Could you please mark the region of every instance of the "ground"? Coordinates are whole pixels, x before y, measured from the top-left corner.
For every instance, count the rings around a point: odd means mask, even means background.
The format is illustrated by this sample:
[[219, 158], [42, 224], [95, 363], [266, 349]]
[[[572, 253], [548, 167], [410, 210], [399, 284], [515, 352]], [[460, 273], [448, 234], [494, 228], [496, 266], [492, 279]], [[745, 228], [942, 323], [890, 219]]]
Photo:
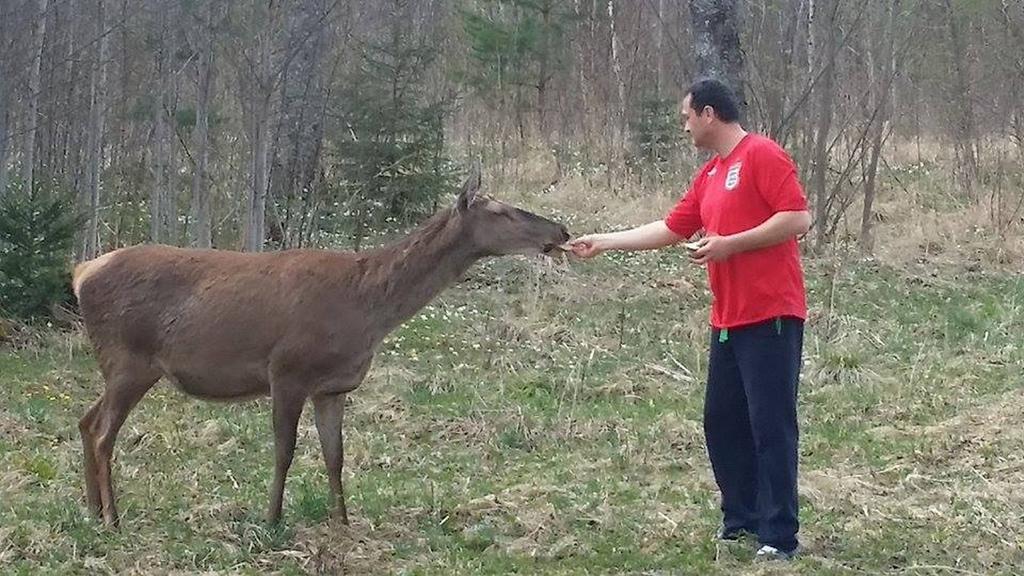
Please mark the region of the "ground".
[[[165, 383], [157, 386], [131, 415], [121, 434], [113, 467], [123, 522], [119, 531], [105, 529], [85, 513], [78, 419], [102, 388], [87, 342], [75, 330], [43, 330], [28, 341], [0, 349], [0, 565], [3, 573], [690, 574], [1014, 574], [1024, 565], [1024, 366], [1024, 280], [979, 241], [954, 250], [925, 226], [912, 230], [892, 223], [901, 200], [889, 200], [890, 220], [880, 231], [881, 256], [868, 259], [845, 247], [806, 259], [810, 308], [800, 395], [802, 558], [790, 564], [754, 565], [752, 544], [720, 546], [711, 539], [719, 521], [717, 495], [704, 448], [701, 419], [709, 298], [702, 270], [689, 265], [680, 251], [612, 255], [585, 262], [511, 258], [485, 262], [387, 340], [365, 384], [350, 396], [346, 423], [346, 488], [352, 525], [345, 527], [327, 513], [327, 485], [310, 409], [304, 415], [287, 489], [283, 524], [273, 529], [263, 522], [274, 456], [267, 401], [225, 406], [189, 399]], [[566, 216], [570, 202], [535, 194], [525, 200], [530, 207], [571, 220], [575, 232], [613, 224], [608, 215]], [[643, 222], [644, 210], [620, 208], [634, 223]], [[657, 207], [657, 198], [635, 201]]]

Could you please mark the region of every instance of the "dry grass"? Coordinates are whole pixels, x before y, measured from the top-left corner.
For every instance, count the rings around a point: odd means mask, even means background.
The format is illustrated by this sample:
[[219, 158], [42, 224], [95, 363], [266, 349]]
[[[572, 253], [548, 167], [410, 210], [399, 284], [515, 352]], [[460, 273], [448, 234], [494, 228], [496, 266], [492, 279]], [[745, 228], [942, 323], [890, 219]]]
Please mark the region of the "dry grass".
[[[121, 435], [115, 465], [124, 522], [121, 532], [108, 531], [87, 517], [81, 497], [80, 447], [74, 423], [98, 392], [100, 379], [80, 335], [41, 331], [19, 348], [0, 351], [0, 573], [237, 574], [241, 573], [408, 574], [1013, 574], [1024, 562], [1023, 454], [1024, 354], [1018, 331], [1024, 320], [1024, 284], [996, 257], [983, 222], [985, 208], [960, 208], [926, 176], [906, 184], [913, 194], [882, 194], [878, 259], [867, 261], [843, 252], [807, 262], [811, 309], [801, 392], [803, 529], [808, 555], [792, 565], [751, 565], [751, 548], [713, 544], [718, 498], [704, 449], [701, 419], [708, 296], [703, 274], [674, 252], [609, 256], [586, 262], [510, 259], [487, 262], [388, 339], [363, 387], [350, 397], [346, 423], [346, 482], [352, 526], [341, 526], [326, 510], [326, 483], [311, 415], [305, 413], [286, 495], [285, 524], [275, 529], [262, 523], [272, 455], [266, 402], [227, 407], [188, 400], [160, 386], [132, 414]], [[623, 188], [604, 197], [600, 183], [573, 176], [550, 188], [509, 187], [499, 196], [570, 221], [574, 233], [629, 226], [660, 217], [677, 193]], [[955, 230], [966, 230], [954, 244], [939, 241]], [[1016, 231], [1004, 243], [1020, 247]]]

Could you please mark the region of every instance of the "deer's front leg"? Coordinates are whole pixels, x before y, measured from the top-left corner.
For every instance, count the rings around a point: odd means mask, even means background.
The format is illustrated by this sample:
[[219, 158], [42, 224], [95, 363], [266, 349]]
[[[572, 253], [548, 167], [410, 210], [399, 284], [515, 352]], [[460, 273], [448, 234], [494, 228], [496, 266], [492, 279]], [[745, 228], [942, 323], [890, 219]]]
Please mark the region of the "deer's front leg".
[[324, 457], [330, 488], [330, 502], [334, 514], [342, 519], [343, 523], [348, 524], [348, 519], [342, 480], [344, 461], [343, 430], [343, 417], [346, 394], [359, 387], [367, 372], [372, 361], [368, 358], [356, 364], [353, 370], [344, 372], [341, 376], [333, 379], [317, 389], [313, 397], [316, 424]]
[[273, 423], [275, 438], [275, 446], [276, 458], [275, 473], [270, 495], [270, 503], [268, 513], [268, 522], [273, 524], [278, 522], [281, 515], [284, 489], [287, 473], [293, 458], [296, 443], [297, 427], [305, 399], [304, 394], [299, 393], [297, 388], [290, 389], [286, 386], [272, 387], [273, 405]]
[[315, 420], [325, 462], [330, 488], [330, 505], [334, 514], [341, 518], [342, 522], [347, 525], [348, 519], [342, 481], [342, 473], [344, 462], [343, 434], [342, 427], [345, 397], [345, 393], [314, 395]]

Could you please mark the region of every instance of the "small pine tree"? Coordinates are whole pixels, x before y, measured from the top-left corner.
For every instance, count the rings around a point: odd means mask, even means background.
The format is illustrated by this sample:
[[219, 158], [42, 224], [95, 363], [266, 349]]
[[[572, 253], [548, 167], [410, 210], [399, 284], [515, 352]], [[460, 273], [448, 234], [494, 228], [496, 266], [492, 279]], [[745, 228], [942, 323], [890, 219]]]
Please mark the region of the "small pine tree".
[[641, 100], [631, 120], [630, 134], [637, 159], [641, 164], [663, 170], [678, 149], [681, 134], [680, 121], [676, 102], [670, 98], [648, 97]]
[[25, 320], [37, 320], [51, 315], [54, 304], [66, 302], [68, 297], [70, 258], [76, 231], [82, 222], [75, 212], [74, 204], [61, 194], [38, 190], [31, 196], [24, 194], [12, 185], [0, 201], [0, 313]]
[[462, 24], [467, 40], [469, 61], [467, 68], [459, 73], [461, 80], [478, 91], [483, 97], [500, 108], [508, 106], [517, 119], [534, 107], [531, 95], [536, 92], [538, 97], [555, 72], [565, 67], [568, 30], [576, 17], [567, 5], [553, 0], [485, 0], [479, 10], [461, 9]]
[[387, 44], [366, 44], [361, 55], [361, 66], [348, 80], [339, 102], [340, 123], [327, 135], [335, 150], [335, 171], [342, 179], [340, 185], [344, 206], [340, 200], [335, 207], [353, 216], [348, 222], [341, 221], [344, 214], [334, 214], [338, 223], [354, 232], [357, 246], [366, 228], [388, 221], [404, 223], [415, 219], [433, 210], [440, 198], [450, 193], [454, 185], [455, 167], [444, 151], [444, 120], [449, 112], [446, 101], [428, 98], [424, 86], [424, 74], [437, 55], [437, 49], [425, 42], [416, 44], [396, 32]]

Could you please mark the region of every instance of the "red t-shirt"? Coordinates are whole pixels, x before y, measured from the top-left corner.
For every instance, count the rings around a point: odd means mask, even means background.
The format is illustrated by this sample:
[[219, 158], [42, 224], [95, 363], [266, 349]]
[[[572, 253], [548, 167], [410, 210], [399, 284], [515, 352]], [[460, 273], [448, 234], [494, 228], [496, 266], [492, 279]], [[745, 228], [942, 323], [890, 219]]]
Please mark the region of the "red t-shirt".
[[[667, 228], [687, 239], [702, 228], [709, 235], [727, 236], [754, 228], [778, 212], [807, 210], [807, 202], [798, 178], [794, 162], [780, 146], [766, 136], [747, 134], [726, 158], [714, 157], [700, 170], [689, 190], [665, 219]], [[729, 328], [746, 325], [781, 316], [789, 316], [806, 319], [807, 313], [803, 273], [796, 239], [792, 238], [776, 245], [732, 255], [727, 260], [707, 263], [709, 282], [713, 297], [710, 323], [716, 328]]]

